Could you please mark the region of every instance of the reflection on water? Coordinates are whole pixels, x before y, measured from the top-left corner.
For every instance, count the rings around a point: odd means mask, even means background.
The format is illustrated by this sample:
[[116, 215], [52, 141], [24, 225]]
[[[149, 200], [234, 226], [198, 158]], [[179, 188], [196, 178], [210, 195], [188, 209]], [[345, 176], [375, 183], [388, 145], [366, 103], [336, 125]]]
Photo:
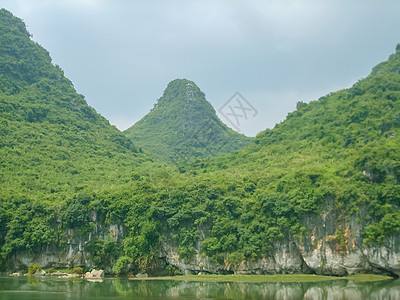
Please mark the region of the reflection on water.
[[400, 280], [391, 280], [375, 282], [361, 283], [344, 280], [330, 281], [314, 283], [235, 283], [167, 281], [161, 280], [148, 280], [106, 279], [101, 282], [90, 282], [86, 280], [78, 280], [20, 277], [0, 278], [0, 300], [43, 299], [49, 300], [56, 299], [167, 299], [400, 299]]

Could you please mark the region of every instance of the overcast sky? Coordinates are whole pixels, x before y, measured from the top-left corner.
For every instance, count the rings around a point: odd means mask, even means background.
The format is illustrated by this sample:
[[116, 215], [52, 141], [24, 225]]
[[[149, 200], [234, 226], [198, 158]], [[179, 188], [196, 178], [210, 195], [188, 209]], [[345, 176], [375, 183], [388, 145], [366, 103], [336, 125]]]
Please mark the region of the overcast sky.
[[[216, 110], [224, 106], [235, 92], [239, 91], [257, 111], [257, 115], [242, 122], [239, 129], [251, 137], [285, 119], [288, 112], [293, 111], [298, 101], [310, 102], [330, 92], [349, 87], [358, 80], [368, 75], [372, 67], [388, 58], [400, 41], [400, 1], [382, 0], [337, 0], [222, 1], [171, 1], [77, 0], [0, 0], [0, 7], [5, 8], [24, 20], [34, 40], [49, 51], [55, 64], [60, 65], [79, 93], [84, 95], [88, 103], [120, 129], [125, 130], [144, 116], [162, 94], [169, 81], [178, 78], [186, 78], [194, 81], [206, 95]], [[227, 122], [221, 114], [222, 121]]]

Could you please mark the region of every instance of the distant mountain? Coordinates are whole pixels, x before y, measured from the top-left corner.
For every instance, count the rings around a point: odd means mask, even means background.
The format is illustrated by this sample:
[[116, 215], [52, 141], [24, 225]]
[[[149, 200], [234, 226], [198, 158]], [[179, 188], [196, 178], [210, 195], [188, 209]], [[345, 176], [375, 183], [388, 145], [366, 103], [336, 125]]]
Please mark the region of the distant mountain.
[[250, 143], [252, 139], [234, 131], [221, 122], [217, 116], [215, 111], [211, 104], [207, 101], [203, 92], [198, 88], [194, 82], [184, 79], [177, 79], [169, 83], [163, 95], [157, 102], [149, 113], [131, 127], [125, 131], [125, 134], [136, 144], [149, 154], [165, 162], [186, 161], [196, 158], [202, 158], [216, 156], [222, 153], [226, 153], [235, 151]]

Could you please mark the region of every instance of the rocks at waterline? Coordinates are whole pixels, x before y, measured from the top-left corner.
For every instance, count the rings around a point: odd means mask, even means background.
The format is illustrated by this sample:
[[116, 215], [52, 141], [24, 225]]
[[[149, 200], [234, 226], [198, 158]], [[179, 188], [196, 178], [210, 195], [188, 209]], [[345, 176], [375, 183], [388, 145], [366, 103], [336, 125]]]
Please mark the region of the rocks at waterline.
[[86, 272], [85, 277], [87, 279], [93, 279], [100, 278], [104, 278], [104, 270], [98, 270], [94, 269], [90, 272]]

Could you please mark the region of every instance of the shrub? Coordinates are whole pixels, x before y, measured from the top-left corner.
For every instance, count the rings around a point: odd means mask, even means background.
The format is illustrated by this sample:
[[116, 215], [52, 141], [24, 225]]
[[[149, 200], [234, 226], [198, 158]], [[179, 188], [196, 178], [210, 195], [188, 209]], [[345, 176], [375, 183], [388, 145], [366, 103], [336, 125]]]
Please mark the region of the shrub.
[[36, 273], [36, 272], [40, 270], [40, 266], [37, 264], [32, 264], [28, 266], [28, 274], [32, 275]]
[[84, 274], [83, 273], [83, 268], [81, 267], [74, 267], [73, 270], [74, 273], [80, 275]]
[[123, 256], [118, 258], [113, 268], [113, 272], [117, 275], [126, 274], [129, 268], [129, 265], [132, 261], [132, 259], [126, 256]]

